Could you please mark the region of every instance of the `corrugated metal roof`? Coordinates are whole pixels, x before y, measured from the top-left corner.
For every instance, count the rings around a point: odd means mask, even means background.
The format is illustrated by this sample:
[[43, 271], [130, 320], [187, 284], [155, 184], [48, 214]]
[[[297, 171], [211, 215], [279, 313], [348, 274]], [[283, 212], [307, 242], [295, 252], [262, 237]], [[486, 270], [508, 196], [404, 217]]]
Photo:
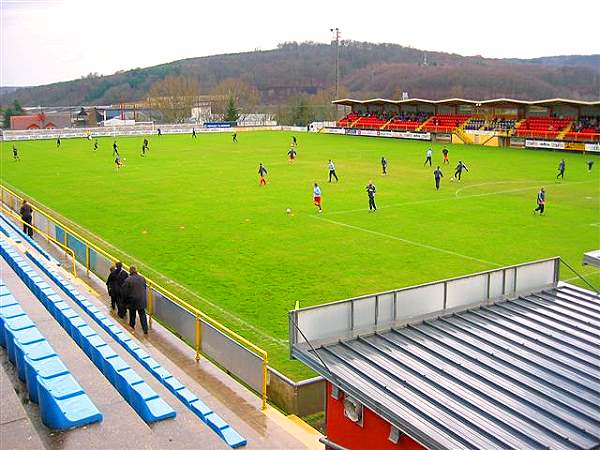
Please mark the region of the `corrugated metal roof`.
[[432, 100], [417, 98], [411, 98], [402, 100], [398, 100], [378, 98], [362, 100], [347, 98], [332, 101], [332, 103], [337, 104], [347, 105], [379, 103], [398, 104], [396, 105], [417, 103], [428, 104], [480, 104], [509, 103], [517, 105], [532, 105], [536, 106], [563, 105], [590, 106], [600, 106], [600, 100], [592, 101], [588, 101], [569, 99], [558, 98], [537, 100], [522, 100], [506, 98], [489, 99], [485, 100], [479, 100], [456, 98], [452, 98], [437, 100]]
[[316, 351], [328, 369], [307, 349], [294, 349], [294, 355], [314, 368], [343, 390], [427, 447], [439, 449], [591, 449], [600, 446], [600, 296], [567, 284], [517, 299], [421, 323], [319, 347]]

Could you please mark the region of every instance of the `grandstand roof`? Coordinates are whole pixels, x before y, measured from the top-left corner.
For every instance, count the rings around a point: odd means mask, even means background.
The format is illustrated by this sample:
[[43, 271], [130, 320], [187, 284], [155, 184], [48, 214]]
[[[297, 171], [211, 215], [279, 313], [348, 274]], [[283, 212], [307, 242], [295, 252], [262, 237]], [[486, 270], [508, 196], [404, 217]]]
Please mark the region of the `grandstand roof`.
[[592, 292], [564, 284], [558, 287], [508, 301], [416, 324], [358, 336], [310, 348], [294, 347], [294, 355], [358, 401], [428, 448], [453, 449], [598, 448], [600, 440], [600, 358], [598, 354], [600, 318], [600, 297]]
[[378, 98], [363, 100], [346, 98], [344, 99], [335, 100], [331, 103], [349, 106], [365, 104], [405, 104], [409, 105], [420, 104], [443, 105], [478, 104], [485, 105], [504, 104], [540, 106], [573, 105], [571, 106], [600, 106], [600, 100], [596, 101], [585, 101], [579, 100], [558, 98], [538, 100], [531, 101], [506, 98], [500, 98], [484, 100], [477, 100], [457, 98], [452, 98], [437, 100], [433, 100], [417, 98], [397, 100]]

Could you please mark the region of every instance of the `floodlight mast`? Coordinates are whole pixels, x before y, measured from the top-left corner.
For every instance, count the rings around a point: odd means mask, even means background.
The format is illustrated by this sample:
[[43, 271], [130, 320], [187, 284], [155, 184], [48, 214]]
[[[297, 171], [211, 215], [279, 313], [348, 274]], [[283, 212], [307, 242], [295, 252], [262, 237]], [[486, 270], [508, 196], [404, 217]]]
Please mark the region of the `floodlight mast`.
[[[335, 64], [335, 99], [339, 101], [339, 63], [340, 49], [339, 45], [340, 41], [340, 29], [336, 27], [337, 28], [331, 28], [330, 31], [332, 34], [332, 43], [335, 42], [336, 49]], [[336, 121], [339, 113], [339, 106], [337, 103], [335, 107], [336, 117]]]
[[336, 48], [335, 72], [335, 95], [337, 101], [339, 92], [339, 59], [340, 51], [339, 53], [340, 32], [340, 28], [331, 28], [330, 30], [333, 35], [332, 38], [332, 43], [335, 42]]

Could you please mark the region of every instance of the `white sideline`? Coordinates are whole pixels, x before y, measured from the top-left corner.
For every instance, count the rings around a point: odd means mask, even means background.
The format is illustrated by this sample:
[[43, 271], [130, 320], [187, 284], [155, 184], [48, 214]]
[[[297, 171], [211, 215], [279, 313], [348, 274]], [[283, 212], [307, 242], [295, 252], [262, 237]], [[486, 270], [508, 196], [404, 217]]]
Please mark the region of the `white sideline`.
[[[539, 187], [539, 184], [534, 185], [524, 188], [497, 191], [485, 193], [460, 196], [456, 194], [466, 188], [491, 184], [510, 183], [508, 182], [498, 182], [496, 183], [483, 183], [478, 185], [468, 186], [458, 189], [455, 193], [455, 198], [447, 197], [414, 201], [410, 202], [397, 203], [378, 207], [378, 209], [382, 209], [431, 203], [440, 202], [453, 201], [472, 198], [491, 196], [508, 193], [525, 191]], [[364, 212], [367, 208], [362, 208], [358, 209], [346, 210], [329, 212], [324, 214], [328, 216], [333, 215], [339, 215], [357, 212]], [[589, 180], [585, 181], [580, 181], [567, 184], [558, 184], [554, 187], [563, 186], [567, 186], [577, 184], [591, 183], [593, 182], [597, 183], [597, 180]]]
[[[595, 275], [600, 273], [600, 270], [597, 270], [587, 273], [581, 275], [586, 276], [590, 276]], [[567, 282], [579, 279], [578, 275], [567, 279], [561, 280], [559, 281]]]
[[319, 216], [308, 216], [324, 221], [356, 230], [395, 240], [415, 246], [424, 248], [435, 251], [440, 252], [467, 259], [488, 265], [494, 265], [492, 266], [502, 267], [503, 265], [493, 262], [480, 259], [441, 248], [409, 240], [396, 236], [371, 230], [341, 222], [336, 221]]

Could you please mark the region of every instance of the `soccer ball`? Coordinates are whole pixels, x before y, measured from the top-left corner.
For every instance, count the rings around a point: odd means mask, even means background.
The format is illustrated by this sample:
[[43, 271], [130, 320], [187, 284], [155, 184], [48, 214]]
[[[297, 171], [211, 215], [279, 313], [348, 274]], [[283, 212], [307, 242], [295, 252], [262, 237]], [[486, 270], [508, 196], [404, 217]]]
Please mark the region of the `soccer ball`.
[[450, 180], [452, 183], [454, 180], [454, 179], [452, 176]]
[[292, 209], [291, 208], [287, 208], [286, 211], [286, 212], [288, 215], [292, 213]]

